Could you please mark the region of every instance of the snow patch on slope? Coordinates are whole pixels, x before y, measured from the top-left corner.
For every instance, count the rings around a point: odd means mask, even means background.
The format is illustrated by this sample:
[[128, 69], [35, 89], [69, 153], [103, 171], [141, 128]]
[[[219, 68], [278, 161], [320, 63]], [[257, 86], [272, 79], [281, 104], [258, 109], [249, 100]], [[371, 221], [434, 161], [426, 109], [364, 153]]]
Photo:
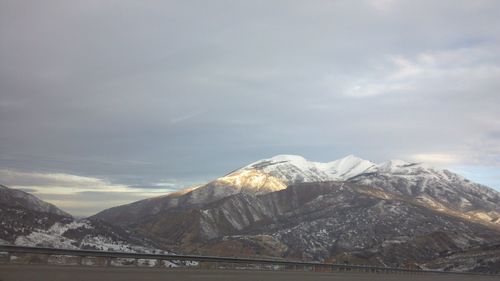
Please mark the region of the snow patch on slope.
[[238, 171], [226, 176], [217, 179], [217, 183], [229, 185], [240, 188], [243, 192], [248, 191], [253, 194], [262, 194], [275, 191], [287, 188], [285, 184], [282, 180], [267, 174], [261, 172], [257, 170], [249, 169]]
[[95, 229], [91, 222], [87, 220], [82, 220], [78, 221], [73, 221], [69, 223], [63, 223], [57, 222], [47, 230], [41, 229], [34, 230], [30, 234], [23, 236], [18, 236], [13, 244], [23, 246], [49, 247], [54, 248], [72, 249], [91, 248], [106, 251], [133, 252], [150, 253], [154, 250], [148, 248], [136, 245], [132, 245], [126, 242], [113, 239], [104, 235], [87, 235], [79, 242], [73, 239], [66, 237], [65, 234], [68, 230], [85, 229]]
[[84, 220], [85, 221], [74, 221], [68, 224], [64, 224], [57, 222], [51, 227], [47, 230], [39, 229], [30, 233], [29, 235], [17, 237], [14, 243], [15, 245], [28, 246], [33, 246], [50, 247], [72, 249], [76, 249], [80, 248], [76, 245], [76, 241], [63, 236], [65, 232], [71, 229], [84, 228], [90, 229], [93, 228], [88, 222]]

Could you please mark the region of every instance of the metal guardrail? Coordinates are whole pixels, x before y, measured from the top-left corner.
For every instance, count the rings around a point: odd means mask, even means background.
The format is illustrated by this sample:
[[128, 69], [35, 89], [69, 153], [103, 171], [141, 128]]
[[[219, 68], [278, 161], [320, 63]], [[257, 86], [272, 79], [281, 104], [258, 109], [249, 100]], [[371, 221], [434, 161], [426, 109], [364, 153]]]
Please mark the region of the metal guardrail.
[[379, 273], [394, 273], [423, 274], [427, 273], [442, 274], [481, 275], [492, 275], [481, 273], [467, 273], [443, 271], [412, 269], [393, 267], [386, 267], [363, 265], [326, 263], [285, 260], [279, 259], [249, 258], [209, 256], [191, 255], [161, 254], [139, 253], [87, 250], [80, 250], [52, 248], [19, 246], [9, 245], [0, 245], [0, 252], [8, 253], [7, 264], [11, 261], [10, 257], [19, 254], [50, 255], [85, 257], [101, 257], [107, 259], [106, 265], [110, 265], [109, 260], [121, 258], [128, 259], [134, 259], [137, 266], [137, 260], [142, 259], [162, 261], [192, 261], [200, 263], [213, 263], [217, 264], [221, 263], [255, 265], [283, 266], [287, 266], [299, 271], [301, 266], [304, 271], [307, 268], [313, 271], [359, 271]]

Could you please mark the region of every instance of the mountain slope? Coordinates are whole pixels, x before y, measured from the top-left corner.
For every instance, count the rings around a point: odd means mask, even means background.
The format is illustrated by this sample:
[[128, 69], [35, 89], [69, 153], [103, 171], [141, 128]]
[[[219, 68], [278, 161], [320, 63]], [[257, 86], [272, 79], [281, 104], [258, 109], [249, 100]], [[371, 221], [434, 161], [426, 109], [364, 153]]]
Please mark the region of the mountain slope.
[[30, 210], [38, 212], [43, 212], [68, 217], [72, 216], [61, 210], [55, 206], [51, 204], [41, 200], [34, 196], [26, 192], [20, 190], [12, 189], [7, 188], [6, 186], [0, 185], [0, 206], [21, 207]]
[[347, 253], [350, 259], [358, 262], [382, 265], [419, 264], [435, 259], [447, 253], [465, 250], [469, 248], [496, 241], [500, 238], [500, 231], [458, 217], [435, 211], [416, 201], [411, 201], [404, 197], [353, 183], [333, 182], [296, 184], [278, 192], [256, 195], [241, 193], [195, 208], [176, 209], [145, 218], [135, 226], [135, 230], [157, 242], [162, 246], [179, 252], [227, 255], [272, 256], [316, 260], [340, 260]]
[[319, 260], [336, 258], [347, 251], [364, 262], [373, 262], [392, 265], [403, 262], [421, 262], [435, 257], [441, 252], [463, 249], [498, 239], [499, 231], [466, 220], [431, 210], [417, 202], [410, 201], [403, 197], [356, 184], [330, 182], [292, 185], [287, 190], [256, 197], [245, 195], [235, 195], [216, 205], [211, 205], [201, 211], [202, 234], [213, 237], [207, 240], [210, 246], [200, 246], [207, 249], [217, 249], [222, 244], [240, 240], [243, 235], [247, 242], [265, 234], [284, 250], [277, 254], [283, 256]]
[[373, 173], [365, 173], [349, 179], [349, 181], [371, 186], [389, 192], [410, 197], [427, 204], [432, 208], [443, 211], [447, 210], [459, 212], [468, 218], [488, 223], [500, 225], [500, 194], [494, 190], [482, 185], [474, 183], [462, 177], [447, 170], [437, 169], [423, 164], [400, 161], [393, 160], [382, 164]]
[[41, 200], [34, 196], [22, 191], [0, 186], [0, 236], [0, 243], [30, 246], [39, 246], [61, 248], [75, 248], [129, 251], [146, 251], [155, 245], [151, 242], [142, 237], [115, 225], [95, 219], [77, 220], [53, 205]]

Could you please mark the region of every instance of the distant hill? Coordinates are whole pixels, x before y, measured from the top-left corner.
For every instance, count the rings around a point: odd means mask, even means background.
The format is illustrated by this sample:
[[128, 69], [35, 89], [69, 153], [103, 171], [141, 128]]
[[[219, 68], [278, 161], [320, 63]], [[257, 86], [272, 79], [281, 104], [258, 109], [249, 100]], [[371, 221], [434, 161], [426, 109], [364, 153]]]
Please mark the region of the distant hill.
[[0, 206], [7, 207], [19, 207], [28, 210], [39, 212], [49, 213], [65, 217], [70, 217], [72, 216], [63, 211], [52, 204], [46, 202], [39, 199], [35, 196], [23, 191], [14, 189], [10, 189], [5, 186], [0, 185]]
[[38, 246], [77, 249], [75, 248], [124, 251], [146, 252], [155, 248], [153, 243], [122, 228], [96, 219], [84, 219], [78, 220], [53, 205], [39, 199], [28, 193], [0, 185], [0, 243], [30, 246]]

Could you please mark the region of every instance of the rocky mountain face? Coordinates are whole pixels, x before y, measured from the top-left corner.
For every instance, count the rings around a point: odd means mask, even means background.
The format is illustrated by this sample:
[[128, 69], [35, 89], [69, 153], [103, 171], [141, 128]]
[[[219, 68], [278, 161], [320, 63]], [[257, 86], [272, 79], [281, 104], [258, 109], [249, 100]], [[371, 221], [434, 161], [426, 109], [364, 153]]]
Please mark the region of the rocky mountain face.
[[[402, 265], [465, 270], [445, 262], [462, 253], [494, 245], [500, 241], [500, 193], [470, 181], [454, 173], [420, 164], [393, 160], [379, 165], [353, 156], [326, 163], [310, 162], [299, 156], [281, 155], [253, 163], [206, 184], [169, 195], [148, 199], [106, 210], [92, 217], [125, 228], [156, 242], [160, 247], [183, 253], [196, 253], [243, 256], [270, 256], [327, 261], [332, 260], [395, 266]], [[471, 259], [467, 271], [486, 267], [474, 261], [475, 254], [461, 254]]]
[[28, 246], [35, 246], [76, 249], [78, 248], [85, 249], [117, 250], [124, 251], [137, 251], [144, 252], [154, 248], [154, 243], [142, 237], [132, 234], [127, 230], [109, 223], [95, 219], [88, 219], [78, 220], [53, 205], [43, 201], [32, 195], [22, 191], [0, 186], [0, 243]]

